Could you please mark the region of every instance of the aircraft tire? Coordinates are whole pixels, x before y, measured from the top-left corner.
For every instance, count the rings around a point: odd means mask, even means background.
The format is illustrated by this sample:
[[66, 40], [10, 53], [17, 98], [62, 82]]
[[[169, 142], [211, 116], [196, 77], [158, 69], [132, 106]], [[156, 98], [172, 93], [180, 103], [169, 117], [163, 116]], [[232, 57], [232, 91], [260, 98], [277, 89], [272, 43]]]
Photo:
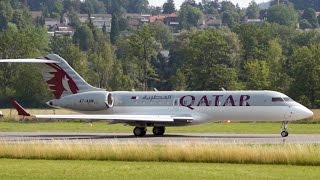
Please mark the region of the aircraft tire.
[[145, 128], [141, 127], [135, 127], [133, 131], [133, 134], [137, 137], [142, 137], [146, 135], [146, 131]]
[[154, 127], [153, 130], [153, 134], [156, 136], [160, 136], [164, 135], [165, 131], [165, 127]]
[[286, 131], [282, 131], [281, 134], [282, 137], [286, 137], [290, 134]]

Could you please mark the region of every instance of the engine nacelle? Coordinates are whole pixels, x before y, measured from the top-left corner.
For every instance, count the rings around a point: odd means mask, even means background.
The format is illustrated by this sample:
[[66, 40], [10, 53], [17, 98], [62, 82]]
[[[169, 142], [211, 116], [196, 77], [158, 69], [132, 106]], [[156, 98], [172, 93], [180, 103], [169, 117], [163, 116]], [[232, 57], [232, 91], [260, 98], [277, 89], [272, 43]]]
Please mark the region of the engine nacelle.
[[65, 108], [73, 110], [82, 111], [98, 111], [105, 110], [109, 108], [113, 107], [114, 101], [112, 94], [110, 92], [100, 91], [90, 91], [92, 92], [88, 92], [80, 93], [63, 97], [60, 99], [56, 99], [48, 101], [47, 103], [49, 106]]

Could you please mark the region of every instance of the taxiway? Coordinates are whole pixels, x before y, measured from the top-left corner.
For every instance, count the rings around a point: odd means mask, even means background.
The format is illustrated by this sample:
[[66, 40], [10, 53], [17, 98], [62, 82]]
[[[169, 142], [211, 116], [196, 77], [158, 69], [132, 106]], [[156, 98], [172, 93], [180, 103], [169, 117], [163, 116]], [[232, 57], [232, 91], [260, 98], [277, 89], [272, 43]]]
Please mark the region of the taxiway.
[[169, 133], [163, 136], [159, 137], [149, 134], [144, 137], [140, 137], [138, 138], [128, 133], [55, 133], [33, 132], [0, 132], [0, 141], [5, 142], [19, 142], [42, 141], [49, 142], [47, 143], [64, 140], [65, 141], [79, 143], [96, 143], [101, 144], [116, 143], [123, 144], [130, 143], [153, 144], [158, 144], [158, 145], [170, 143], [183, 143], [187, 142], [192, 143], [228, 143], [251, 144], [320, 144], [320, 134], [290, 134], [289, 137], [283, 138], [278, 134], [206, 134], [184, 133], [177, 133], [173, 134]]

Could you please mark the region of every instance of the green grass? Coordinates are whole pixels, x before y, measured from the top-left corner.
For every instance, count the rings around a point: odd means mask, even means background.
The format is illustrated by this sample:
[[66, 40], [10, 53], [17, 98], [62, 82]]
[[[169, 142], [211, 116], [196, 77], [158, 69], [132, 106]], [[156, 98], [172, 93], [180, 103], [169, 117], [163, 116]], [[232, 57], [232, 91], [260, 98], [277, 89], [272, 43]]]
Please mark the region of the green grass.
[[0, 174], [0, 179], [318, 179], [320, 175], [320, 167], [306, 166], [265, 165], [247, 165], [225, 164], [193, 163], [174, 163], [164, 162], [160, 163], [156, 162], [128, 162], [106, 161], [72, 161], [36, 160], [24, 160], [0, 159], [0, 165], [1, 169]]
[[282, 145], [264, 145], [218, 144], [194, 143], [187, 142], [183, 143], [168, 143], [164, 145], [155, 145], [134, 143], [120, 144], [116, 142], [108, 144], [98, 144], [87, 142], [87, 143], [64, 141], [57, 141], [50, 143], [39, 141], [33, 141], [31, 142], [0, 142], [0, 158], [25, 159], [63, 160], [101, 160], [124, 161], [142, 161], [165, 162], [189, 162], [212, 163], [224, 163], [247, 164], [272, 164], [295, 165], [315, 165], [320, 166], [320, 156], [319, 145], [302, 145], [298, 144]]
[[[15, 132], [13, 131], [22, 132], [104, 132], [108, 133], [115, 132], [121, 133], [119, 132], [132, 133], [133, 127], [129, 126], [125, 126], [122, 124], [114, 124], [112, 125], [105, 122], [96, 122], [92, 124], [92, 127], [89, 123], [79, 122], [59, 122], [43, 123], [29, 122], [25, 123], [17, 122], [0, 122], [0, 132]], [[171, 133], [225, 133], [254, 134], [276, 134], [280, 132], [281, 123], [206, 123], [208, 124], [194, 125], [196, 126], [174, 127], [168, 127], [166, 132]], [[289, 124], [289, 130], [290, 134], [315, 134], [320, 133], [320, 124]], [[151, 132], [151, 128], [149, 126], [149, 132]]]

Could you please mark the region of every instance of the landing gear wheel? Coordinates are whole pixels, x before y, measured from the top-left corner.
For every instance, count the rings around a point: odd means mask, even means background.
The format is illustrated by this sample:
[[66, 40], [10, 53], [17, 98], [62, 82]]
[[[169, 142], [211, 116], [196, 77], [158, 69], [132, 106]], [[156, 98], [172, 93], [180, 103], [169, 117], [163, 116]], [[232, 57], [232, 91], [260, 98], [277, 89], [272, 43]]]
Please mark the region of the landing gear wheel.
[[160, 136], [164, 135], [165, 131], [165, 127], [154, 127], [153, 130], [153, 134], [156, 136]]
[[286, 137], [290, 134], [286, 131], [282, 131], [281, 134], [282, 137]]
[[281, 136], [283, 137], [287, 137], [289, 135], [288, 130], [288, 121], [284, 121], [282, 124], [281, 128], [282, 128]]
[[133, 131], [134, 135], [137, 137], [142, 137], [146, 135], [146, 129], [143, 127], [135, 127]]

